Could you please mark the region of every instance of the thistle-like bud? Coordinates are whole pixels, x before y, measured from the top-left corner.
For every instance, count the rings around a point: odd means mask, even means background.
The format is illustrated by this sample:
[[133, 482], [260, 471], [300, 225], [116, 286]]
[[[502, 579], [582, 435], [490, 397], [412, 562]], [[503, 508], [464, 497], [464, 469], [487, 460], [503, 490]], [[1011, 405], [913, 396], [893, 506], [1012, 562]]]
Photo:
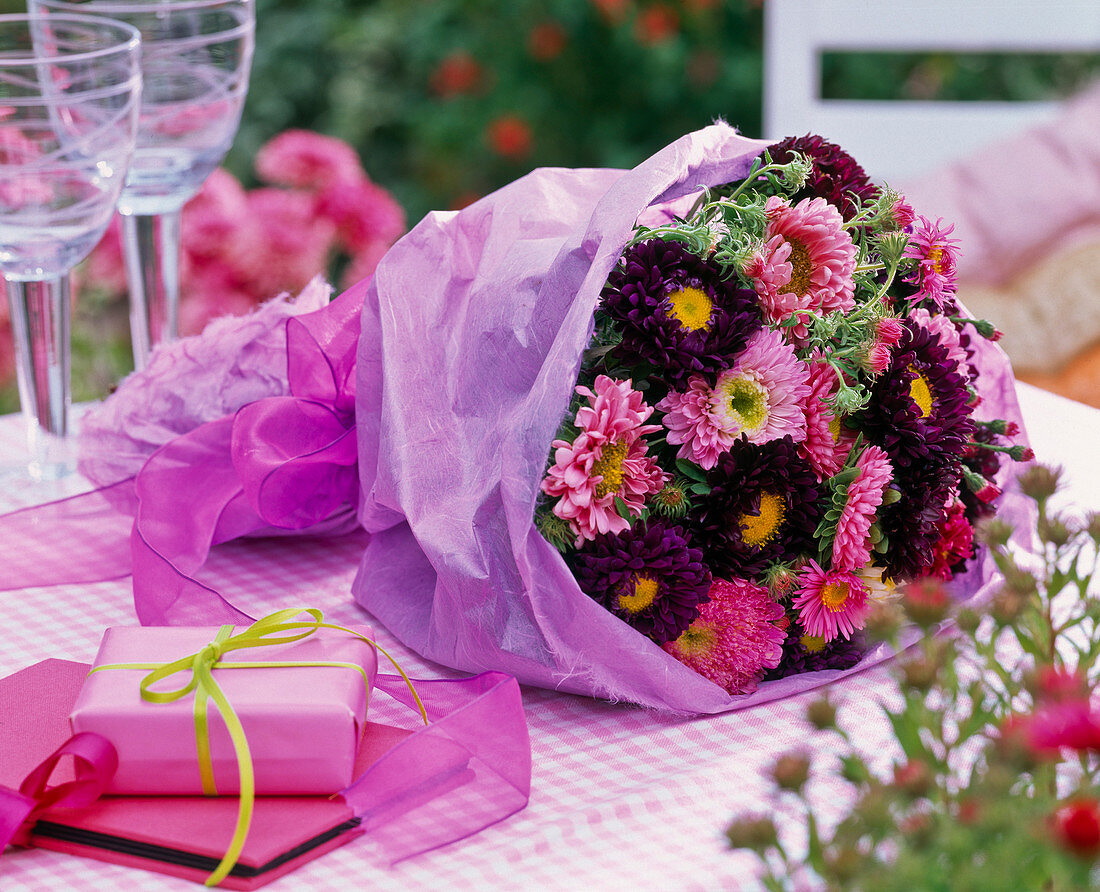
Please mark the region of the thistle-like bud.
[[813, 701], [808, 705], [806, 715], [808, 721], [818, 730], [825, 730], [835, 727], [836, 723], [837, 709], [826, 694]]
[[981, 542], [991, 547], [1002, 547], [1006, 546], [1014, 530], [1013, 526], [996, 516], [979, 521], [974, 528], [975, 537]]
[[874, 244], [883, 262], [889, 267], [899, 264], [904, 257], [909, 244], [909, 235], [902, 231], [896, 230], [878, 234], [874, 239]]
[[792, 193], [797, 192], [804, 187], [813, 172], [814, 166], [812, 159], [799, 153], [795, 153], [790, 161], [779, 168], [782, 174], [785, 187]]
[[1040, 502], [1044, 501], [1055, 494], [1059, 488], [1062, 468], [1036, 464], [1022, 471], [1017, 478], [1022, 492], [1028, 497]]
[[1058, 548], [1064, 547], [1072, 539], [1073, 532], [1060, 517], [1053, 517], [1041, 516], [1037, 522], [1037, 531], [1041, 540], [1051, 544]]
[[778, 838], [776, 827], [771, 817], [762, 816], [760, 817], [743, 817], [735, 819], [726, 827], [726, 834], [730, 847], [734, 849], [748, 849], [761, 853], [777, 844]]
[[555, 547], [560, 552], [565, 553], [573, 546], [576, 535], [570, 526], [569, 522], [559, 517], [548, 509], [536, 511], [535, 518], [536, 527], [545, 540]]
[[781, 789], [796, 793], [800, 792], [808, 779], [810, 768], [810, 759], [806, 754], [793, 752], [780, 755], [772, 767], [772, 776], [777, 785]]
[[689, 489], [690, 483], [679, 476], [670, 478], [663, 488], [652, 497], [652, 506], [655, 511], [662, 516], [674, 519], [683, 518], [691, 508], [691, 502]]
[[907, 615], [918, 625], [926, 629], [939, 623], [945, 619], [948, 613], [951, 601], [946, 589], [940, 580], [928, 577], [913, 581], [905, 586], [902, 602]]

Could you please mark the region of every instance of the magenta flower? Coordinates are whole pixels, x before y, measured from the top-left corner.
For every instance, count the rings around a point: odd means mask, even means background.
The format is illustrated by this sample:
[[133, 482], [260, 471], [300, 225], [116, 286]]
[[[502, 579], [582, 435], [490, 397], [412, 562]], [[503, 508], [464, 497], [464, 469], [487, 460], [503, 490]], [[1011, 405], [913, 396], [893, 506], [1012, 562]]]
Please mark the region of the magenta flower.
[[958, 241], [949, 237], [954, 230], [953, 224], [942, 228], [943, 221], [939, 218], [934, 224], [923, 216], [917, 216], [904, 257], [917, 260], [916, 269], [903, 281], [918, 286], [916, 300], [929, 299], [941, 310], [946, 299], [955, 294]]
[[930, 576], [944, 580], [950, 580], [954, 574], [953, 568], [961, 562], [970, 558], [974, 552], [974, 538], [973, 529], [967, 517], [964, 503], [955, 496], [948, 506], [945, 517], [940, 526], [941, 535], [933, 550], [933, 563], [926, 573]]
[[762, 328], [750, 340], [744, 351], [737, 356], [732, 367], [720, 373], [712, 389], [701, 376], [692, 376], [686, 393], [671, 392], [656, 407], [666, 413], [664, 420], [668, 443], [682, 445], [677, 457], [692, 460], [707, 469], [713, 468], [719, 458], [739, 437], [757, 445], [787, 436], [797, 443], [806, 437], [805, 403], [809, 395], [808, 370], [776, 331]]
[[823, 570], [812, 558], [801, 571], [798, 592], [791, 603], [799, 612], [798, 620], [806, 634], [822, 638], [827, 642], [839, 636], [850, 638], [854, 632], [862, 628], [869, 608], [867, 587], [858, 575], [848, 570]]
[[710, 587], [708, 601], [702, 605], [699, 616], [676, 640], [663, 645], [667, 652], [690, 668], [724, 688], [729, 694], [745, 694], [754, 691], [765, 671], [779, 665], [787, 632], [779, 626], [785, 618], [784, 609], [772, 599], [767, 588], [739, 578], [729, 581], [718, 579]]
[[836, 474], [843, 467], [855, 439], [835, 415], [827, 402], [840, 388], [836, 370], [829, 364], [823, 361], [810, 363], [808, 382], [810, 392], [804, 403], [806, 422], [806, 437], [798, 446], [799, 454], [809, 462], [819, 480], [823, 480]]
[[616, 381], [602, 374], [595, 381], [593, 390], [579, 385], [576, 390], [590, 400], [578, 410], [574, 423], [581, 431], [573, 441], [555, 440], [552, 444], [555, 460], [543, 480], [542, 489], [549, 496], [559, 498], [552, 509], [555, 515], [567, 521], [577, 537], [577, 546], [601, 533], [620, 533], [631, 525], [616, 509], [616, 499], [621, 500], [632, 517], [641, 515], [646, 497], [660, 491], [667, 479], [653, 458], [647, 455], [646, 434], [659, 430], [661, 426], [644, 424], [654, 410], [644, 402], [641, 392], [632, 389], [630, 381]]
[[260, 178], [269, 183], [309, 189], [317, 189], [340, 182], [356, 181], [364, 176], [358, 155], [350, 145], [338, 139], [307, 130], [288, 130], [276, 136], [260, 149], [255, 160], [255, 169]]
[[848, 487], [847, 500], [838, 522], [832, 552], [832, 567], [836, 570], [858, 571], [871, 559], [868, 533], [883, 499], [883, 495], [893, 476], [893, 469], [889, 458], [881, 448], [872, 445], [865, 448], [856, 459], [857, 477]]
[[[746, 263], [744, 270], [759, 295], [767, 318], [772, 324], [780, 324], [807, 311], [829, 312], [835, 310], [848, 311], [854, 307], [854, 274], [857, 252], [850, 236], [845, 230], [840, 212], [823, 198], [806, 199], [793, 206], [778, 197], [770, 197], [766, 206], [769, 221], [765, 233], [765, 246]], [[798, 322], [791, 333], [796, 340], [806, 336], [805, 323]]]

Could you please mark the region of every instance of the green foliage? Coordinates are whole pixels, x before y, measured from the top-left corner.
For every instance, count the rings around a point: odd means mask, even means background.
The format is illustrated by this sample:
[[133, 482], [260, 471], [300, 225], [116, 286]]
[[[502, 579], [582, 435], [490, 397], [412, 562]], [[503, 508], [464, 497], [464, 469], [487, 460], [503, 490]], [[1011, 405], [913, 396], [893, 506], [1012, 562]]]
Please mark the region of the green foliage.
[[[288, 127], [304, 127], [337, 136], [356, 146], [371, 177], [393, 191], [415, 221], [429, 209], [450, 207], [490, 191], [539, 165], [629, 167], [677, 137], [722, 116], [752, 136], [760, 132], [761, 10], [745, 2], [675, 4], [581, 0], [330, 0], [322, 4], [302, 4], [295, 0], [257, 0], [257, 51], [249, 97], [229, 167], [246, 178], [257, 147]], [[493, 150], [492, 122], [513, 118], [529, 129], [529, 148], [513, 144], [511, 154]]]

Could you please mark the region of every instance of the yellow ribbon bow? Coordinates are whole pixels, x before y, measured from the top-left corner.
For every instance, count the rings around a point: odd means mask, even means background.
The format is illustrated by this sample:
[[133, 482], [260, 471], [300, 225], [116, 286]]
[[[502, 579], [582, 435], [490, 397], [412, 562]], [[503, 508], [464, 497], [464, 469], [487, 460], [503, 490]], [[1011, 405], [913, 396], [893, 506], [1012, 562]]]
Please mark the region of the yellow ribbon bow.
[[[370, 679], [363, 667], [353, 663], [334, 661], [271, 661], [222, 663], [222, 655], [235, 650], [288, 644], [305, 638], [322, 628], [343, 631], [369, 644], [392, 663], [412, 693], [424, 723], [428, 723], [426, 711], [410, 680], [391, 655], [373, 641], [349, 628], [324, 622], [323, 613], [316, 608], [279, 610], [258, 620], [242, 632], [232, 636], [234, 625], [223, 625], [212, 641], [197, 652], [168, 663], [127, 663], [100, 665], [91, 671], [122, 668], [151, 670], [140, 683], [141, 699], [153, 703], [170, 703], [194, 693], [194, 720], [197, 754], [204, 795], [216, 795], [207, 719], [208, 701], [213, 701], [224, 722], [234, 747], [239, 777], [239, 811], [234, 835], [222, 860], [204, 884], [214, 886], [225, 878], [236, 864], [246, 840], [252, 817], [255, 794], [254, 770], [250, 749], [240, 720], [214, 677], [214, 668], [332, 667], [350, 668], [362, 674], [369, 694]], [[151, 690], [154, 684], [178, 673], [190, 671], [190, 677], [186, 684], [174, 690]], [[313, 617], [312, 621], [295, 619], [304, 613]]]

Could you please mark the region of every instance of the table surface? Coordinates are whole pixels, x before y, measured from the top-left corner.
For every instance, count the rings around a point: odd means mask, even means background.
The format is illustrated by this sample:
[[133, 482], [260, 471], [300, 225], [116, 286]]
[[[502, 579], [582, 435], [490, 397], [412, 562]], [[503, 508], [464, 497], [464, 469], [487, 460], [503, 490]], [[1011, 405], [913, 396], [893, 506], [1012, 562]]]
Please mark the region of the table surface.
[[[827, 746], [828, 737], [815, 740], [803, 716], [816, 691], [746, 711], [701, 718], [672, 717], [637, 708], [531, 688], [522, 689], [533, 749], [532, 793], [527, 809], [474, 837], [388, 868], [370, 837], [359, 838], [265, 887], [274, 891], [346, 889], [357, 883], [378, 890], [454, 889], [755, 889], [753, 857], [727, 849], [722, 830], [735, 813], [773, 811], [766, 771], [778, 755], [793, 749]], [[348, 594], [363, 542], [354, 536], [322, 542], [253, 542], [219, 547], [207, 567], [208, 578], [232, 601], [250, 612], [273, 608], [263, 600], [273, 578], [280, 579], [280, 603], [317, 606], [338, 623], [370, 623]], [[31, 589], [3, 594], [8, 631], [0, 640], [0, 676], [49, 657], [88, 662], [94, 656], [104, 627], [134, 623], [129, 579], [86, 585]], [[1070, 478], [1065, 502], [1079, 508], [1100, 508], [1100, 469], [1089, 459], [1100, 439], [1100, 412], [1022, 384], [1017, 388], [1032, 444], [1040, 461], [1064, 466]], [[30, 890], [136, 890], [195, 889], [195, 884], [157, 874], [36, 849], [11, 849], [0, 860], [0, 887], [7, 892]], [[844, 728], [857, 731], [861, 747], [882, 771], [891, 765], [890, 734], [881, 714], [886, 668], [856, 674], [834, 689]], [[455, 675], [416, 656], [378, 628], [378, 639], [415, 678]], [[20, 419], [0, 417], [0, 458], [18, 457], [23, 446]], [[66, 492], [0, 488], [0, 509], [9, 509]], [[824, 780], [810, 787], [827, 820], [844, 806]]]

